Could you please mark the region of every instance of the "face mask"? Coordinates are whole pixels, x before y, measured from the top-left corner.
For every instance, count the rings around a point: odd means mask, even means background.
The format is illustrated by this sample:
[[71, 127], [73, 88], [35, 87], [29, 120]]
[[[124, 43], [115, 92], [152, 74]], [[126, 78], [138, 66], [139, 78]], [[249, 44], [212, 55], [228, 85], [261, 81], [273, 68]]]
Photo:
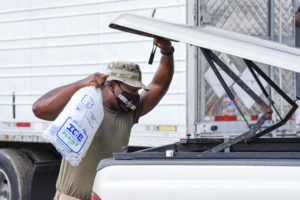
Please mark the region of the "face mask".
[[120, 83], [117, 83], [119, 87], [122, 91], [122, 93], [117, 97], [116, 98], [118, 104], [121, 109], [122, 110], [126, 112], [133, 111], [138, 107], [140, 100], [140, 96], [138, 95], [132, 94], [127, 92], [123, 90], [119, 84]]

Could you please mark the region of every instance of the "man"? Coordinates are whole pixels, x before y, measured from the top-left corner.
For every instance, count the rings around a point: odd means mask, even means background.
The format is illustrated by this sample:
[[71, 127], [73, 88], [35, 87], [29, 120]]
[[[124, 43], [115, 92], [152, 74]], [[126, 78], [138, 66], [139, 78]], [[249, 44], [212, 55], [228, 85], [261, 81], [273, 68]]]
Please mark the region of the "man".
[[[33, 111], [36, 116], [42, 119], [49, 120], [53, 120], [58, 116], [75, 92], [81, 88], [87, 86], [94, 86], [101, 89], [103, 99], [104, 113], [104, 118], [84, 158], [78, 167], [74, 167], [68, 164], [63, 158], [56, 186], [57, 190], [54, 200], [65, 200], [63, 199], [76, 200], [81, 199], [86, 200], [90, 199], [94, 179], [96, 172], [96, 168], [100, 160], [104, 158], [111, 157], [113, 152], [118, 152], [122, 151], [122, 147], [128, 145], [129, 138], [131, 129], [134, 124], [138, 122], [139, 117], [144, 115], [153, 109], [168, 90], [174, 72], [173, 49], [170, 40], [161, 39], [154, 39], [154, 44], [160, 48], [162, 55], [159, 67], [151, 83], [146, 87], [141, 81], [141, 72], [138, 65], [132, 63], [122, 62], [114, 62], [107, 65], [110, 71], [109, 75], [99, 73], [95, 73], [84, 79], [55, 89], [47, 93], [35, 102], [33, 106]], [[142, 88], [144, 91], [139, 95], [138, 90]]]

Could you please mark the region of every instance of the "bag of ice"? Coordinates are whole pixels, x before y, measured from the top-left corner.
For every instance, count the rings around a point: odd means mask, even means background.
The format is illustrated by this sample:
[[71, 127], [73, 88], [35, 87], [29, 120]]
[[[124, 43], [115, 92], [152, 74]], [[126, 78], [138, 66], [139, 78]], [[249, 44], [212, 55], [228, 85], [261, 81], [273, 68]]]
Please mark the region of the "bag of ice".
[[72, 97], [68, 103], [60, 114], [43, 133], [43, 137], [53, 144], [55, 147], [61, 154], [70, 164], [74, 166], [78, 166], [85, 155], [93, 139], [95, 134], [99, 127], [103, 119], [103, 105], [101, 91], [93, 86], [89, 86], [81, 89], [76, 92]]

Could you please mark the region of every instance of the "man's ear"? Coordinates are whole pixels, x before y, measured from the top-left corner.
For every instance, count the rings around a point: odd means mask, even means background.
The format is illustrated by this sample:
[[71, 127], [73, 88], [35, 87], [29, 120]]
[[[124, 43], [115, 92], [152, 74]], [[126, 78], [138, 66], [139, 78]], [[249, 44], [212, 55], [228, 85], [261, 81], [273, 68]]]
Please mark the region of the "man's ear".
[[116, 84], [117, 83], [113, 80], [109, 82], [111, 83], [108, 84], [109, 89], [113, 92], [114, 92], [114, 88]]
[[109, 87], [114, 87], [116, 83], [115, 82], [113, 79], [111, 82], [110, 80]]

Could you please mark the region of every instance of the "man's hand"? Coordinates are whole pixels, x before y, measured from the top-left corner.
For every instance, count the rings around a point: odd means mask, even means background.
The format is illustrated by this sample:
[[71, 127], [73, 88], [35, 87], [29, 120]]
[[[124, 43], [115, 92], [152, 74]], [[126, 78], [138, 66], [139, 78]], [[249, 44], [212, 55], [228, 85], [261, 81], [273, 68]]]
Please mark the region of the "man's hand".
[[154, 42], [153, 40], [154, 45], [155, 45], [161, 49], [168, 52], [168, 51], [172, 51], [172, 46], [170, 40], [165, 39], [161, 38], [154, 38]]
[[109, 75], [107, 75], [100, 73], [97, 72], [93, 74], [84, 79], [83, 78], [80, 82], [82, 86], [82, 87], [91, 86], [95, 86], [97, 88], [102, 87], [106, 80], [108, 76]]

